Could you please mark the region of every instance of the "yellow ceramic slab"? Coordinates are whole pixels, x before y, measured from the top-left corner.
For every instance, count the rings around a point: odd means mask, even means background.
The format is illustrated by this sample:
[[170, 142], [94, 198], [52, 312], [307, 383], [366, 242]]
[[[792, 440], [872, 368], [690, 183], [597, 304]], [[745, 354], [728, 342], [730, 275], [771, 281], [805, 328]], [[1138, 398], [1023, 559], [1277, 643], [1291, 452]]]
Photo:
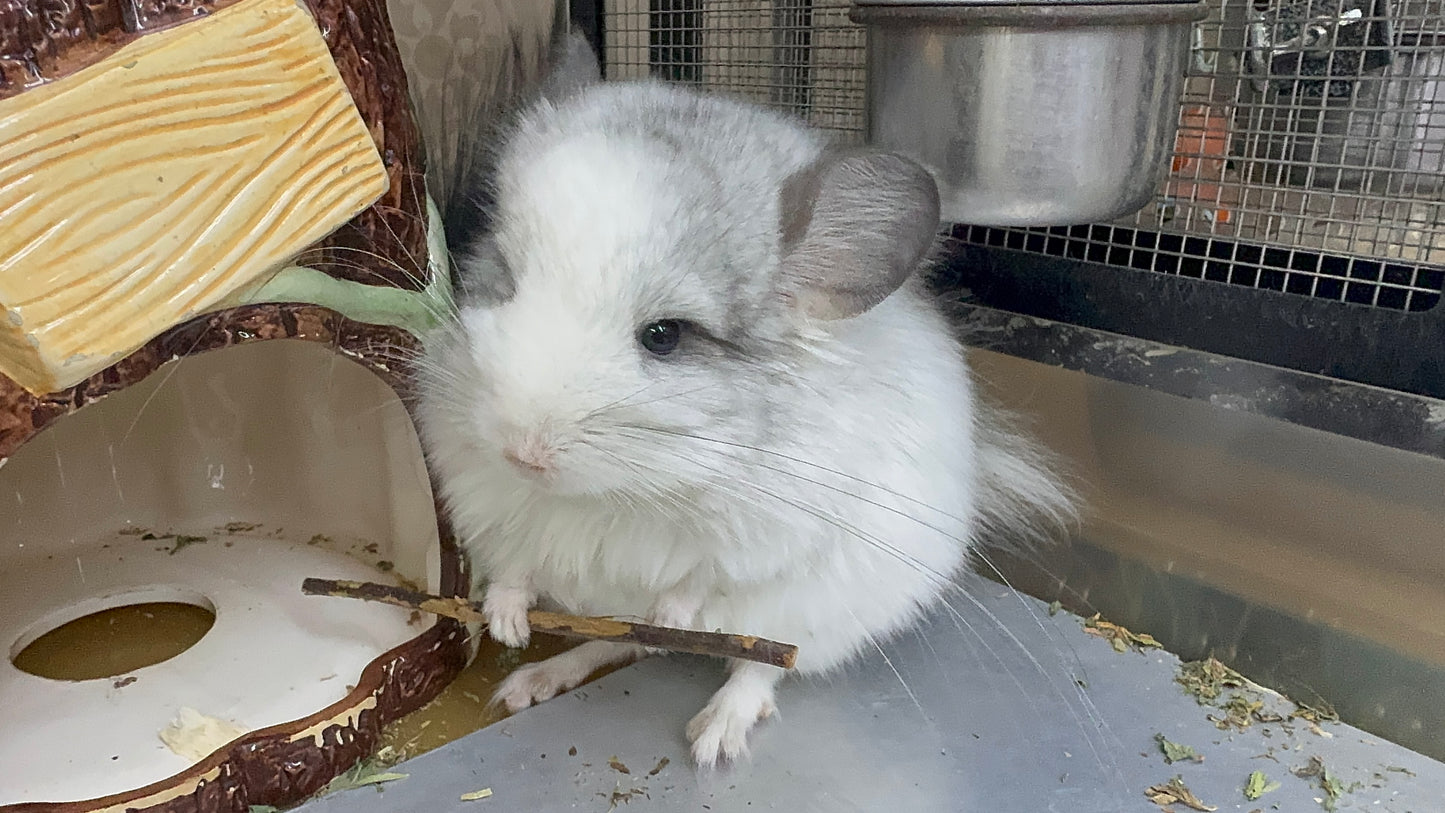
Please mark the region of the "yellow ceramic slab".
[[142, 37], [104, 60], [55, 83], [0, 101], [0, 341], [0, 370], [37, 395], [66, 388], [112, 364], [159, 333], [273, 273], [289, 259], [363, 210], [387, 190], [388, 179], [375, 147], [310, 14], [293, 0], [245, 0], [204, 19]]

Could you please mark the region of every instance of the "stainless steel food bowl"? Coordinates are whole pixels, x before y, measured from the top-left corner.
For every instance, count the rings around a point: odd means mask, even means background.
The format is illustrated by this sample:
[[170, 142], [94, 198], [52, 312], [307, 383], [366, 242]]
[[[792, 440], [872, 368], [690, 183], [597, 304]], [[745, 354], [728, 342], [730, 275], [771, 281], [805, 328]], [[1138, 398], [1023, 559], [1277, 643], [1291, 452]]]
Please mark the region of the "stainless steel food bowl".
[[868, 27], [868, 129], [871, 143], [906, 154], [929, 167], [938, 178], [945, 220], [995, 226], [1067, 225], [1112, 219], [1133, 213], [1150, 202], [1172, 153], [1182, 85], [1191, 42], [1190, 25], [1207, 14], [1204, 2], [1048, 2], [1031, 4], [985, 0], [912, 4], [878, 0], [855, 3], [852, 18]]

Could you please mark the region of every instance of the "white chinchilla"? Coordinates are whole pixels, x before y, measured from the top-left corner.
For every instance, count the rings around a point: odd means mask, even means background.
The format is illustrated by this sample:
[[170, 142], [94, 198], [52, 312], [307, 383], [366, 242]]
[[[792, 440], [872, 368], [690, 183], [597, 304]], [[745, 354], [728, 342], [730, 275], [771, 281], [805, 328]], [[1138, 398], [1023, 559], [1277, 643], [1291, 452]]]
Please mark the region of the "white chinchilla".
[[[529, 641], [526, 611], [540, 599], [578, 614], [640, 617], [658, 624], [756, 635], [799, 645], [800, 673], [825, 673], [908, 626], [944, 597], [982, 528], [1008, 528], [1036, 514], [1066, 516], [1071, 500], [1028, 442], [991, 419], [977, 402], [963, 350], [918, 277], [939, 226], [938, 196], [930, 174], [904, 158], [878, 151], [834, 148], [825, 136], [777, 112], [659, 82], [598, 83], [574, 41], [549, 95], [522, 112], [493, 155], [484, 230], [459, 260], [457, 319], [428, 340], [419, 410], [421, 433], [446, 505], [482, 578], [492, 637], [513, 647]], [[695, 759], [704, 767], [745, 753], [749, 729], [772, 712], [780, 668], [733, 661], [726, 683], [686, 727]], [[510, 675], [496, 696], [514, 711], [568, 690], [600, 666], [644, 654], [636, 645], [591, 642]]]

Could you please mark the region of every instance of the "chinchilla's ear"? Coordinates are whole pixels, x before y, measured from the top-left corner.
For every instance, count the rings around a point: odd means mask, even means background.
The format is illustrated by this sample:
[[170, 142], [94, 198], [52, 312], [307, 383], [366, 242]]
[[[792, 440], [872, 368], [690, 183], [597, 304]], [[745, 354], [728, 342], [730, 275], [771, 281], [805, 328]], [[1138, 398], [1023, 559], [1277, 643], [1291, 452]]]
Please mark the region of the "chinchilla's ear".
[[552, 44], [548, 71], [540, 87], [541, 96], [555, 103], [577, 91], [601, 81], [600, 65], [595, 53], [581, 30], [575, 27], [556, 37]]
[[826, 152], [816, 163], [792, 176], [780, 192], [783, 289], [807, 316], [828, 321], [856, 316], [882, 302], [911, 276], [932, 246], [940, 224], [940, 202], [935, 182], [927, 170], [903, 156], [878, 151]]

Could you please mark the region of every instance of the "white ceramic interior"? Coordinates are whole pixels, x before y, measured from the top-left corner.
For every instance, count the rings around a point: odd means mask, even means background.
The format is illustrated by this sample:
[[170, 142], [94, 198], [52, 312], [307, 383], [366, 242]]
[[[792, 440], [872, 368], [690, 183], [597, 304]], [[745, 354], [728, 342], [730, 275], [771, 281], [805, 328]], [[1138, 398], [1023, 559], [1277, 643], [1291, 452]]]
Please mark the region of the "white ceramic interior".
[[[159, 733], [185, 706], [251, 730], [306, 717], [345, 697], [368, 662], [419, 634], [432, 622], [393, 607], [300, 594], [304, 576], [413, 582], [434, 589], [441, 570], [434, 508], [419, 445], [401, 402], [391, 389], [367, 370], [321, 345], [299, 341], [272, 341], [222, 350], [174, 362], [144, 381], [61, 420], [25, 445], [0, 470], [0, 652], [0, 795], [0, 803], [79, 800], [130, 790], [166, 778], [192, 764], [163, 745]], [[170, 660], [112, 678], [72, 682], [35, 677], [15, 669], [10, 659], [35, 638], [60, 624], [101, 609], [150, 601], [182, 601], [215, 610], [216, 624], [195, 646]], [[173, 540], [144, 540], [141, 529], [207, 537], [175, 551]]]

